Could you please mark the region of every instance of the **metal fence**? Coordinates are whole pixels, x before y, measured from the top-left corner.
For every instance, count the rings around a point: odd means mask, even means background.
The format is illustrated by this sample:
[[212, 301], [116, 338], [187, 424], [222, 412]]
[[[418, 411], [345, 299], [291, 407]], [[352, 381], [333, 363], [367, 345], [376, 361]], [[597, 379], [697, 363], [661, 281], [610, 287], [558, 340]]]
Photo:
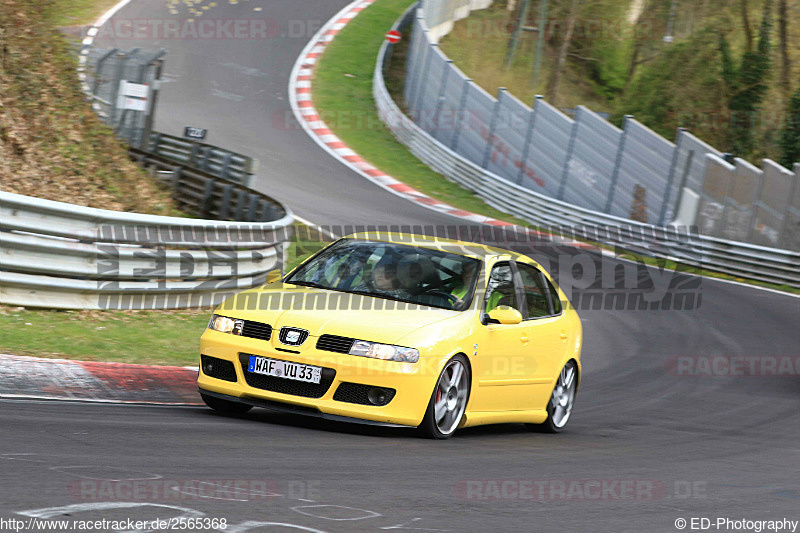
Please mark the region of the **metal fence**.
[[439, 49], [437, 41], [451, 29], [453, 21], [467, 16], [470, 10], [487, 7], [492, 0], [422, 0], [422, 7], [406, 18], [412, 26], [406, 67], [405, 102], [410, 117], [437, 141], [470, 162], [521, 187], [585, 209], [662, 226], [672, 222], [684, 197], [682, 190], [689, 189], [701, 196], [700, 209], [688, 221], [707, 235], [800, 251], [800, 200], [795, 193], [800, 175], [765, 159], [763, 171], [738, 158], [734, 165], [706, 166], [706, 153], [721, 157], [722, 153], [680, 128], [673, 144], [631, 117], [625, 117], [621, 130], [583, 106], [576, 107], [573, 119], [537, 96], [532, 109], [502, 88], [494, 98], [465, 75]]
[[[89, 51], [97, 67], [86, 82], [96, 110], [133, 147], [128, 152], [163, 183], [170, 187], [176, 204], [186, 212], [202, 218], [193, 219], [108, 211], [19, 195], [0, 191], [0, 304], [73, 309], [163, 309], [213, 306], [240, 291], [265, 283], [268, 271], [283, 269], [293, 230], [293, 215], [286, 206], [248, 186], [258, 161], [223, 149], [149, 131], [152, 124], [153, 103], [142, 112], [120, 106], [120, 86], [127, 81], [157, 86], [164, 53], [145, 55], [136, 50], [125, 52], [113, 50], [101, 53]], [[143, 138], [148, 140], [140, 151]]]
[[[148, 138], [152, 126], [153, 114], [163, 68], [165, 50], [154, 52], [145, 52], [137, 48], [127, 51], [114, 48], [109, 50], [91, 49], [88, 56], [87, 82], [95, 111], [107, 124], [114, 129], [118, 136], [128, 141], [131, 146], [140, 147], [143, 139]], [[147, 86], [150, 92], [146, 107], [141, 110], [126, 108], [124, 90], [126, 82]]]
[[216, 174], [175, 163], [174, 159], [135, 149], [129, 149], [130, 155], [146, 168], [158, 179], [172, 190], [173, 198], [179, 207], [196, 216], [208, 219], [256, 222], [268, 222], [291, 217], [291, 211], [281, 203], [235, 180], [222, 178]]
[[[800, 287], [800, 253], [786, 250], [734, 241], [714, 236], [699, 235], [695, 232], [633, 221], [559, 200], [519, 183], [519, 171], [510, 178], [499, 175], [470, 160], [452, 148], [450, 136], [436, 137], [440, 131], [429, 132], [406, 115], [393, 100], [386, 87], [383, 74], [391, 45], [385, 42], [378, 56], [373, 79], [373, 93], [380, 116], [394, 134], [410, 151], [431, 168], [472, 191], [490, 205], [546, 229], [556, 232], [568, 232], [569, 238], [577, 237], [644, 254], [678, 261], [687, 265], [772, 283]], [[665, 188], [676, 198], [688, 198], [693, 195], [689, 186], [705, 175], [705, 168], [726, 163], [715, 154], [703, 152], [703, 143], [688, 135], [673, 153], [669, 165], [678, 169], [675, 182]], [[540, 151], [539, 165], [557, 165], [560, 159], [554, 147], [550, 152], [547, 144]], [[632, 167], [620, 167], [618, 180], [637, 171]], [[397, 30], [403, 20], [410, 20], [414, 12], [410, 12], [392, 28]], [[639, 142], [636, 133], [629, 133], [634, 142]], [[663, 157], [651, 164], [666, 164]], [[554, 146], [560, 138], [547, 139]], [[408, 77], [407, 83], [415, 83], [414, 77]], [[778, 191], [770, 189], [770, 195], [779, 195]], [[795, 166], [796, 174], [800, 174], [800, 164]], [[545, 121], [550, 119], [546, 113], [541, 113]], [[654, 152], [664, 145], [652, 147]], [[450, 133], [457, 135], [460, 131], [456, 129]]]
[[258, 169], [258, 159], [246, 156], [218, 147], [170, 135], [155, 132], [150, 135], [150, 142], [142, 149], [150, 154], [163, 157], [189, 167], [200, 170], [221, 178], [231, 180], [246, 186], [250, 186], [254, 174]]

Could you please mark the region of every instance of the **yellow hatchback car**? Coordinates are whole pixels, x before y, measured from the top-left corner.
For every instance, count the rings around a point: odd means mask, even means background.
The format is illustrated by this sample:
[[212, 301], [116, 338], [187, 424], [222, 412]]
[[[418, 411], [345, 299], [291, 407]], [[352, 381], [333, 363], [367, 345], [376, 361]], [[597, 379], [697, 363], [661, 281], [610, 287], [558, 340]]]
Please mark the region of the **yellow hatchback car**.
[[582, 330], [579, 316], [561, 290], [536, 262], [521, 254], [477, 244], [410, 234], [354, 234], [329, 245], [280, 280], [238, 294], [217, 307], [201, 340], [201, 369], [197, 382], [206, 405], [224, 413], [243, 413], [255, 406], [330, 419], [382, 425], [419, 427], [428, 437], [448, 438], [460, 427], [497, 423], [527, 423], [554, 433], [564, 428], [570, 417], [579, 383]]

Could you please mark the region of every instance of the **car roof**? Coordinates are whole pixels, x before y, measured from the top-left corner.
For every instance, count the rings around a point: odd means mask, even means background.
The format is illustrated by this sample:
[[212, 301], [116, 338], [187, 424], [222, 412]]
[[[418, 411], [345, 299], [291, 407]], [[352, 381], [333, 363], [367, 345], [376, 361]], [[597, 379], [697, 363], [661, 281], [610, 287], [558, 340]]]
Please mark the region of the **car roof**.
[[503, 256], [515, 258], [523, 258], [527, 261], [536, 263], [528, 257], [516, 252], [495, 247], [471, 242], [410, 233], [382, 232], [362, 232], [345, 236], [344, 239], [361, 240], [376, 242], [384, 242], [417, 246], [439, 250], [484, 260], [491, 257]]

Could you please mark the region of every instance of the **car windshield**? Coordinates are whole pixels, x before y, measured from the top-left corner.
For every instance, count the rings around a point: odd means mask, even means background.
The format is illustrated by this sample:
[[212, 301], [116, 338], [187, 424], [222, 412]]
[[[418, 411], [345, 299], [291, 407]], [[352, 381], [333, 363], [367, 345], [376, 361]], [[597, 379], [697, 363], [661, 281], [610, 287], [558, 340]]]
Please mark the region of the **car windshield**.
[[460, 311], [468, 308], [473, 297], [481, 261], [453, 253], [409, 245], [381, 242], [343, 239], [321, 252], [303, 265], [285, 281], [289, 283], [343, 292], [353, 293]]

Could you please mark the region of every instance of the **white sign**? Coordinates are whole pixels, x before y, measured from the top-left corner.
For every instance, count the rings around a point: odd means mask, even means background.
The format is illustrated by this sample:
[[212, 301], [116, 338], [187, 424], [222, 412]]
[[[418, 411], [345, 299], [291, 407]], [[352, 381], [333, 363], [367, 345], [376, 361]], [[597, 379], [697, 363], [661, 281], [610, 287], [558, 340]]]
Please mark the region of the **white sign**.
[[121, 95], [127, 96], [147, 99], [149, 92], [149, 86], [145, 84], [140, 84], [128, 82], [123, 80], [121, 83]]
[[137, 111], [146, 111], [147, 101], [145, 100], [128, 97], [124, 97], [123, 102], [122, 109], [125, 109]]

